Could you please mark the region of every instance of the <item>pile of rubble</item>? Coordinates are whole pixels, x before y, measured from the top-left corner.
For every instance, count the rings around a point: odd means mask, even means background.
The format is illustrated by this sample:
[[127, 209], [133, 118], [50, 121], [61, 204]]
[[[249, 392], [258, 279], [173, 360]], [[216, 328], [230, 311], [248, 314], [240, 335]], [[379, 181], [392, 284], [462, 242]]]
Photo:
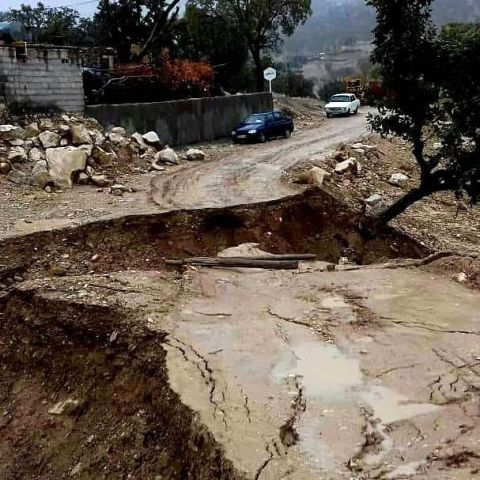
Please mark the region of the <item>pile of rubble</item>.
[[[61, 115], [35, 118], [27, 118], [15, 125], [8, 124], [0, 125], [0, 173], [16, 184], [29, 184], [48, 191], [71, 188], [73, 183], [90, 184], [99, 187], [113, 186], [115, 174], [127, 165], [131, 167], [135, 165], [141, 171], [164, 171], [167, 165], [179, 164], [181, 159], [173, 149], [163, 145], [157, 133], [152, 131], [144, 134], [136, 133], [128, 137], [123, 127], [114, 127], [107, 134], [95, 119], [76, 116]], [[205, 155], [199, 150], [189, 149], [183, 157], [187, 160], [203, 160]], [[121, 188], [112, 188], [112, 193], [121, 192]]]

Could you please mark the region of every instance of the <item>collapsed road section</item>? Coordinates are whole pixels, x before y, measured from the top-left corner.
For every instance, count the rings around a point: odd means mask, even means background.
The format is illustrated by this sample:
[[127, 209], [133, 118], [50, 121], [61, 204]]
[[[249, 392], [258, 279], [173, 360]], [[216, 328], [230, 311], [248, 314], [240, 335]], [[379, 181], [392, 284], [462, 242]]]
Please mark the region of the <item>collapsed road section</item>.
[[[2, 243], [0, 338], [1, 478], [59, 478], [272, 479], [338, 479], [401, 478], [408, 476], [437, 479], [466, 478], [479, 468], [477, 391], [480, 386], [477, 319], [480, 303], [474, 293], [441, 277], [407, 265], [401, 258], [421, 258], [431, 253], [413, 239], [391, 228], [378, 229], [325, 193], [315, 190], [272, 202], [218, 209], [188, 210], [120, 218], [6, 239]], [[290, 252], [315, 254], [318, 260], [301, 261], [298, 270], [279, 270], [167, 265], [165, 259], [210, 256], [255, 258]]]

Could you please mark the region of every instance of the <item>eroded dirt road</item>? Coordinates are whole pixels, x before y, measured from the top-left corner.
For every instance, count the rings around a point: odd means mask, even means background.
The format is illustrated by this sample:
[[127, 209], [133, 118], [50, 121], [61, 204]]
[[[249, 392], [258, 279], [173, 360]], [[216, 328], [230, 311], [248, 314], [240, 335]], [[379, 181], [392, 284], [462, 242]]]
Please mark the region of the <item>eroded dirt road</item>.
[[323, 156], [332, 151], [335, 145], [344, 142], [352, 142], [367, 132], [366, 119], [367, 110], [365, 110], [356, 116], [332, 119], [319, 127], [302, 132], [287, 140], [275, 140], [263, 145], [250, 145], [237, 148], [234, 154], [215, 162], [202, 163], [193, 168], [187, 167], [167, 176], [160, 176], [152, 180], [152, 198], [161, 209], [220, 207], [277, 199], [291, 194], [298, 189], [281, 181], [282, 172], [300, 162]]

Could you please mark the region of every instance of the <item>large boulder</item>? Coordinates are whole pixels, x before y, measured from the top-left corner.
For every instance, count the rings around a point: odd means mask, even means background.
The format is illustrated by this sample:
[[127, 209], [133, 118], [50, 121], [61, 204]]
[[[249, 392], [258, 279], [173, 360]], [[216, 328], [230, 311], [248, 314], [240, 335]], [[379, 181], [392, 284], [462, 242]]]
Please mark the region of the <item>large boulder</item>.
[[5, 141], [17, 139], [25, 139], [25, 131], [21, 127], [12, 125], [0, 125], [0, 140]]
[[157, 163], [159, 162], [175, 164], [179, 164], [180, 160], [179, 157], [175, 151], [169, 147], [166, 147], [166, 148], [157, 153], [155, 157], [155, 162]]
[[38, 137], [44, 149], [57, 147], [60, 145], [61, 137], [57, 133], [47, 130], [40, 133]]
[[71, 146], [67, 147], [51, 148], [46, 150], [46, 160], [48, 171], [55, 186], [62, 188], [72, 188], [72, 175], [76, 172], [83, 171], [86, 167], [87, 153], [83, 150], [76, 147]]
[[205, 153], [199, 149], [191, 148], [186, 153], [186, 159], [190, 161], [200, 161], [205, 159]]
[[70, 127], [72, 143], [74, 145], [79, 145], [86, 144], [90, 145], [93, 143], [89, 133], [87, 129], [83, 124], [77, 124]]

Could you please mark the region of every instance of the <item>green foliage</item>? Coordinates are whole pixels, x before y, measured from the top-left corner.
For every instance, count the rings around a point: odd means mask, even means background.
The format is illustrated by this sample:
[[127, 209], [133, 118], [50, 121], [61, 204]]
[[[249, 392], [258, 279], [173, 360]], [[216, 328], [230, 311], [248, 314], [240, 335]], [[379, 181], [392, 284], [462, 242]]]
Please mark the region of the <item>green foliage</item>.
[[33, 33], [34, 41], [39, 43], [69, 45], [79, 46], [92, 44], [93, 41], [91, 36], [93, 27], [91, 19], [81, 18], [79, 12], [68, 7], [50, 8], [39, 2], [36, 6], [32, 6], [23, 4], [17, 9], [12, 9], [2, 14], [2, 21], [17, 21], [22, 23], [27, 27], [32, 27]]
[[333, 95], [343, 92], [345, 88], [343, 82], [337, 79], [333, 79], [326, 83], [320, 88], [318, 93], [320, 98], [326, 102], [328, 102]]
[[112, 46], [116, 48], [120, 61], [125, 62], [133, 60], [139, 60], [148, 55], [158, 58], [163, 48], [171, 46], [174, 39], [174, 32], [178, 17], [180, 0], [101, 0], [94, 18], [99, 41], [105, 45]]
[[[374, 130], [384, 135], [394, 135], [409, 141], [421, 174], [420, 185], [383, 213], [384, 220], [388, 220], [399, 214], [412, 203], [434, 192], [453, 189], [458, 195], [468, 194], [473, 202], [477, 201], [480, 190], [480, 85], [476, 71], [480, 56], [480, 31], [478, 25], [455, 25], [446, 27], [439, 36], [431, 19], [431, 0], [367, 0], [368, 4], [374, 7], [377, 15], [377, 26], [374, 32], [375, 49], [372, 55], [372, 62], [378, 64], [385, 91], [391, 92], [380, 103], [380, 113], [370, 117], [370, 123]], [[428, 147], [428, 136], [433, 134], [438, 146], [433, 152]]]
[[237, 31], [240, 39], [245, 41], [255, 66], [255, 73], [257, 89], [262, 90], [264, 85], [263, 72], [265, 65], [262, 60], [262, 54], [269, 50], [277, 48], [281, 41], [281, 34], [288, 36], [293, 34], [297, 26], [305, 22], [311, 12], [311, 0], [190, 0], [190, 4], [195, 5], [200, 9], [205, 11], [211, 16], [221, 18], [224, 22], [233, 24]]

